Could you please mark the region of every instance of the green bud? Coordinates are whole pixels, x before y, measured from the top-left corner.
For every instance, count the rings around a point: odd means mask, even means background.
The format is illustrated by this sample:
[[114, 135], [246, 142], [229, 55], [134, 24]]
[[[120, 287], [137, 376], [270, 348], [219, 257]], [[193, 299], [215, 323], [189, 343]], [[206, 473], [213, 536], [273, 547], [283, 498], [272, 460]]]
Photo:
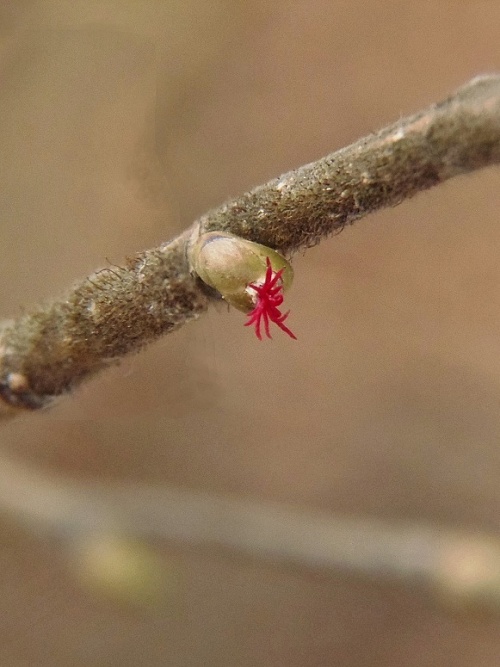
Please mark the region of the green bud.
[[122, 535], [110, 534], [91, 534], [83, 536], [72, 544], [72, 556], [71, 563], [80, 582], [91, 590], [128, 602], [150, 606], [167, 603], [169, 594], [174, 592], [176, 575], [169, 563], [148, 544]]
[[190, 260], [193, 271], [208, 285], [219, 292], [229, 304], [246, 313], [250, 312], [254, 308], [256, 301], [256, 292], [248, 287], [252, 283], [261, 284], [265, 281], [268, 257], [274, 273], [283, 269], [281, 279], [284, 292], [290, 287], [293, 279], [293, 271], [289, 262], [278, 252], [261, 244], [255, 243], [229, 233], [217, 232], [209, 232], [200, 236], [192, 246], [190, 252]]

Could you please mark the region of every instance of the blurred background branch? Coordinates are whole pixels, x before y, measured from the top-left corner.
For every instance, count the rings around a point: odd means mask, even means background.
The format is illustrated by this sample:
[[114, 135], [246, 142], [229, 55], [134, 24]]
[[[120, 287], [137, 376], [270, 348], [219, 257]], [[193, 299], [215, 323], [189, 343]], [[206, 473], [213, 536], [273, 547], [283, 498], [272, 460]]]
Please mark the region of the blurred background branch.
[[[310, 571], [323, 570], [335, 575], [346, 572], [361, 576], [424, 586], [456, 606], [489, 606], [500, 610], [500, 537], [418, 524], [390, 522], [369, 518], [343, 517], [295, 508], [282, 504], [145, 484], [80, 482], [36, 471], [2, 457], [0, 464], [0, 511], [38, 533], [62, 539], [68, 549], [87, 556], [80, 559], [80, 567], [117, 592], [135, 582], [134, 593], [141, 599], [141, 591], [151, 600], [161, 595], [161, 560], [153, 557], [151, 549], [139, 545], [138, 540], [158, 540], [198, 547], [217, 547], [279, 565], [295, 565]], [[107, 568], [111, 553], [113, 566]], [[134, 581], [139, 576], [142, 585]]]

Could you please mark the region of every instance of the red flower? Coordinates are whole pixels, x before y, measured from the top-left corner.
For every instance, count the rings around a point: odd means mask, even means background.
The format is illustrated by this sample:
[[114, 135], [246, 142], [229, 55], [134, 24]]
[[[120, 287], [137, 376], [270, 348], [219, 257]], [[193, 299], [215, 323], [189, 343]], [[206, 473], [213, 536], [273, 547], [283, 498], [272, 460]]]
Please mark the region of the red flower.
[[265, 332], [268, 338], [272, 338], [269, 328], [269, 323], [273, 322], [293, 339], [297, 338], [284, 323], [289, 314], [289, 311], [283, 315], [279, 309], [284, 299], [282, 292], [283, 286], [281, 278], [284, 268], [274, 273], [269, 256], [266, 260], [267, 268], [265, 278], [263, 283], [251, 283], [247, 286], [256, 292], [257, 296], [256, 304], [252, 311], [248, 313], [249, 320], [245, 324], [245, 326], [255, 325], [255, 331], [258, 339], [262, 341], [261, 325], [263, 319], [264, 325]]

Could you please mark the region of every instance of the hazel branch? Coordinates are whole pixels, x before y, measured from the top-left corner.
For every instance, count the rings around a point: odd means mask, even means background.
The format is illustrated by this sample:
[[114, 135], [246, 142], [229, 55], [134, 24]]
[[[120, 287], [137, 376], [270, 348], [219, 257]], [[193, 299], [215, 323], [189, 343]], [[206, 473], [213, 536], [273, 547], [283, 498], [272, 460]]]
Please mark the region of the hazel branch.
[[4, 325], [0, 333], [0, 394], [5, 408], [37, 409], [46, 405], [101, 369], [200, 315], [213, 297], [193, 274], [189, 254], [190, 243], [199, 233], [213, 231], [228, 232], [286, 253], [317, 244], [320, 240], [372, 212], [394, 205], [450, 178], [500, 162], [500, 75], [475, 78], [449, 98], [315, 162], [288, 173], [239, 197], [204, 215], [188, 230], [172, 241], [154, 249], [140, 253], [123, 267], [104, 268], [77, 285], [64, 297]]

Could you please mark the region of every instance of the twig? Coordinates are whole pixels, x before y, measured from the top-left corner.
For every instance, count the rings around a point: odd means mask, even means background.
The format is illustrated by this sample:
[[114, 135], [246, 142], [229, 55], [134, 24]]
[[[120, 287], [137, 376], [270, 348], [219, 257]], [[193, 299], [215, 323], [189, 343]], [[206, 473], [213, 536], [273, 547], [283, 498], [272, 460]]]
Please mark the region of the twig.
[[66, 540], [69, 547], [73, 544], [77, 547], [88, 540], [92, 543], [100, 536], [106, 541], [118, 536], [130, 539], [153, 539], [204, 547], [219, 547], [278, 564], [292, 564], [309, 569], [336, 572], [347, 571], [359, 575], [425, 585], [455, 604], [490, 604], [500, 607], [500, 539], [496, 536], [455, 531], [419, 524], [400, 524], [365, 518], [344, 518], [323, 513], [300, 510], [282, 504], [239, 499], [207, 493], [141, 484], [82, 483], [32, 471], [2, 457], [0, 468], [0, 510], [39, 533]]
[[371, 212], [396, 204], [452, 177], [500, 162], [500, 76], [492, 75], [475, 79], [445, 101], [415, 115], [404, 119], [348, 147], [263, 185], [207, 214], [176, 239], [155, 249], [140, 253], [123, 267], [97, 272], [71, 290], [67, 296], [5, 325], [0, 335], [0, 394], [6, 408], [36, 409], [47, 405], [55, 397], [67, 392], [97, 371], [198, 316], [208, 307], [211, 297], [191, 272], [188, 250], [191, 239], [201, 232], [213, 230], [227, 231], [286, 253], [314, 245], [327, 236]]

